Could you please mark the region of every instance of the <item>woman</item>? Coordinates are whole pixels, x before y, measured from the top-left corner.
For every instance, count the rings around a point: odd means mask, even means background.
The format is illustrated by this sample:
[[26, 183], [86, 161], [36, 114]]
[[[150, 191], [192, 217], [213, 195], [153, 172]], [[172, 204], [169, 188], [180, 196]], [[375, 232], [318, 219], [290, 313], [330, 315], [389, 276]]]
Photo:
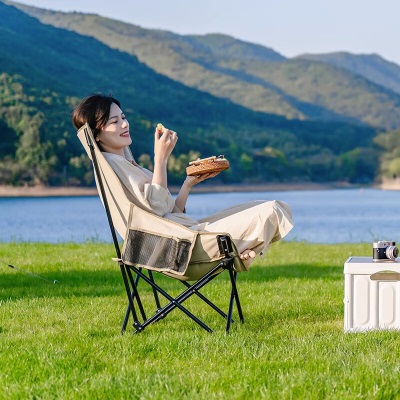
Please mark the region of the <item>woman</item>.
[[198, 176], [187, 176], [175, 200], [168, 191], [167, 182], [167, 161], [178, 140], [177, 133], [169, 129], [155, 130], [154, 139], [154, 169], [153, 173], [146, 169], [139, 166], [135, 161], [128, 158], [126, 149], [132, 142], [129, 130], [129, 124], [121, 108], [119, 101], [111, 96], [100, 94], [94, 94], [82, 100], [73, 112], [72, 119], [74, 125], [77, 130], [87, 122], [91, 128], [97, 144], [108, 162], [131, 195], [130, 200], [140, 207], [153, 213], [181, 224], [193, 230], [215, 232], [227, 232], [232, 236], [241, 258], [246, 267], [250, 266], [256, 254], [262, 254], [270, 244], [284, 237], [293, 227], [290, 209], [287, 204], [277, 201], [255, 201], [235, 206], [201, 220], [195, 220], [186, 215], [185, 208], [190, 191], [197, 184], [218, 174], [214, 173], [203, 174]]

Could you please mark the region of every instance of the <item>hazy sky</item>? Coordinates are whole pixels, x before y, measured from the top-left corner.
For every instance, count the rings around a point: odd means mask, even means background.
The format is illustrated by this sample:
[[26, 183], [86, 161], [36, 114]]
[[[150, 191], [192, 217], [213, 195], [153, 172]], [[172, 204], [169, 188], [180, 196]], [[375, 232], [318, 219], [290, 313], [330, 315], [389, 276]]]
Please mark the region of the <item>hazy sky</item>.
[[146, 28], [158, 28], [184, 34], [224, 33], [243, 40], [268, 46], [287, 57], [291, 57], [304, 53], [326, 53], [336, 51], [347, 51], [358, 54], [377, 53], [389, 61], [393, 61], [400, 65], [400, 0], [22, 0], [18, 2], [48, 9], [92, 13], [142, 26]]

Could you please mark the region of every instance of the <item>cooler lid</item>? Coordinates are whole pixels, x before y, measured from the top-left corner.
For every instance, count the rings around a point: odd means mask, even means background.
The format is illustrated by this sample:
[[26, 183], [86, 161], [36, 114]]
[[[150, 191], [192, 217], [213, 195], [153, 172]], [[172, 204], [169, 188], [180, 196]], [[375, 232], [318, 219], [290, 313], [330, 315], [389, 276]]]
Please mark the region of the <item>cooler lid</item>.
[[392, 271], [400, 274], [400, 258], [398, 258], [394, 261], [378, 261], [380, 262], [373, 261], [373, 257], [364, 257], [350, 256], [346, 261], [344, 265], [344, 274], [370, 275], [377, 272], [386, 271]]

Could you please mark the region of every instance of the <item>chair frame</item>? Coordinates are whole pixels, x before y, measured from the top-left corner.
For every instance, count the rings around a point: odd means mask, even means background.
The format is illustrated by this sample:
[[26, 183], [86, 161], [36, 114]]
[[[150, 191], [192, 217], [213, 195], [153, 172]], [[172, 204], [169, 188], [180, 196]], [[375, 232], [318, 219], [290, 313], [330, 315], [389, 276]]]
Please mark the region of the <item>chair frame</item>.
[[[120, 248], [100, 172], [95, 152], [94, 145], [86, 127], [84, 131], [86, 139], [91, 155], [95, 173], [106, 213], [117, 257], [112, 259], [119, 264], [128, 300], [128, 304], [122, 326], [121, 333], [125, 333], [130, 315], [133, 319], [133, 323], [134, 333], [140, 333], [149, 325], [164, 318], [172, 311], [177, 308], [180, 310], [202, 328], [211, 333], [212, 329], [181, 304], [190, 297], [195, 294], [219, 314], [226, 319], [226, 332], [229, 333], [231, 324], [233, 321], [232, 317], [234, 304], [236, 305], [240, 321], [244, 324], [244, 319], [236, 283], [237, 279], [237, 273], [234, 269], [234, 258], [232, 255], [232, 244], [229, 236], [221, 235], [217, 235], [217, 240], [220, 252], [224, 256], [214, 268], [192, 284], [185, 281], [180, 281], [187, 288], [175, 298], [171, 296], [157, 284], [155, 282], [152, 270], [147, 270], [147, 277], [142, 267], [136, 267], [123, 262]], [[217, 276], [225, 270], [229, 272], [231, 286], [228, 313], [224, 312], [199, 291], [203, 287]], [[140, 278], [152, 287], [154, 299], [156, 307], [156, 311], [151, 317], [147, 318], [138, 290], [138, 285]], [[169, 301], [165, 306], [161, 307], [159, 294], [164, 297]], [[135, 302], [136, 304], [143, 322], [139, 322], [138, 312], [136, 309]]]

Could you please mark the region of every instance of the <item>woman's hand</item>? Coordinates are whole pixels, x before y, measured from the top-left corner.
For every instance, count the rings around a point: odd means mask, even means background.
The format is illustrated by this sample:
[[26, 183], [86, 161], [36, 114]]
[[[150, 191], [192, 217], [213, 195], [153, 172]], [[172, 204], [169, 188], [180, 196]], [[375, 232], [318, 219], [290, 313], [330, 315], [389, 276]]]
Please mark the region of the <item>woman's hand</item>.
[[191, 188], [197, 184], [206, 180], [214, 177], [220, 173], [220, 171], [216, 171], [218, 172], [205, 173], [200, 175], [194, 176], [187, 176], [185, 180], [184, 185], [186, 185], [190, 188]]
[[[185, 185], [190, 189], [197, 184], [207, 179], [212, 178], [219, 174], [220, 172], [221, 171], [216, 171], [218, 172], [206, 173], [200, 175], [192, 176], [187, 176], [185, 180], [183, 185]], [[199, 161], [201, 159], [199, 158], [195, 161]]]
[[170, 155], [178, 139], [176, 132], [172, 131], [161, 126], [161, 130], [157, 128], [155, 132], [154, 147], [154, 168], [152, 182], [154, 184], [158, 184], [167, 190], [167, 162]]
[[175, 146], [178, 139], [177, 133], [164, 127], [163, 126], [162, 130], [156, 129], [155, 133], [154, 148], [154, 157], [155, 163], [159, 163], [166, 164], [167, 161], [171, 153]]

